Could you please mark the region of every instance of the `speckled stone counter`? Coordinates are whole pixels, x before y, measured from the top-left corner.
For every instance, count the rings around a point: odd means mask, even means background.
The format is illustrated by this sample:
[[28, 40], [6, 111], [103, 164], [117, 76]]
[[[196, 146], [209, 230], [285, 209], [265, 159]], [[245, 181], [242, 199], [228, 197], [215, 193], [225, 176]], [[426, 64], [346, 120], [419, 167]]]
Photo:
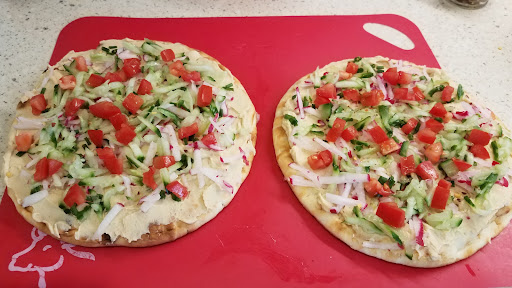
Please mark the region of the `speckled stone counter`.
[[[114, 0], [108, 1], [104, 0], [76, 1], [61, 0], [49, 1], [26, 1], [4, 0], [0, 2], [0, 56], [1, 62], [0, 83], [0, 121], [5, 128], [0, 130], [0, 151], [6, 150], [8, 129], [12, 123], [15, 108], [20, 96], [26, 91], [31, 89], [48, 63], [60, 30], [67, 24], [77, 18], [88, 16], [157, 17], [218, 17], [241, 16], [323, 15], [378, 14], [397, 14], [409, 19], [419, 27], [440, 64], [455, 81], [463, 84], [466, 91], [472, 95], [485, 98], [487, 104], [508, 126], [512, 128], [512, 95], [509, 85], [512, 74], [512, 21], [510, 1], [489, 0], [488, 6], [478, 10], [464, 10], [444, 0], [423, 0], [419, 1], [395, 0], [386, 1], [378, 0], [356, 1], [329, 0], [317, 1], [288, 0], [276, 1], [271, 0], [243, 1], [228, 0], [210, 1], [193, 0], [185, 1], [132, 0], [126, 4], [122, 1]], [[0, 197], [5, 186], [0, 179]], [[3, 158], [0, 164], [3, 167]]]

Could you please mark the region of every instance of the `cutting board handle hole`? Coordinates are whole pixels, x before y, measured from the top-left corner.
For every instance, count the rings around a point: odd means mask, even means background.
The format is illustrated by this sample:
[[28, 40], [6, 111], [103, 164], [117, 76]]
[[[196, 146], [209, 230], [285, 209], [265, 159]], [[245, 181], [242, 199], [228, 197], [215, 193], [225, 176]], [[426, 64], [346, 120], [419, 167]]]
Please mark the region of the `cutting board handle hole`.
[[392, 27], [385, 25], [377, 23], [366, 23], [363, 25], [363, 29], [370, 34], [374, 36], [395, 46], [404, 50], [412, 50], [415, 46], [409, 37], [396, 29]]

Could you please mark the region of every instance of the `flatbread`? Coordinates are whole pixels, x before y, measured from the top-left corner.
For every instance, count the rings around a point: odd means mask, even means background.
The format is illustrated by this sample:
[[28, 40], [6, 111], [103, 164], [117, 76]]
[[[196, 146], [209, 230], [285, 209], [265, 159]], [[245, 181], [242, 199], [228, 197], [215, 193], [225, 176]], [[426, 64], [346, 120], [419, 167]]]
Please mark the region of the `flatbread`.
[[[273, 138], [276, 157], [280, 167], [292, 190], [301, 203], [326, 229], [353, 249], [386, 261], [416, 267], [432, 268], [450, 264], [470, 256], [488, 243], [506, 227], [512, 217], [512, 199], [508, 183], [494, 184], [486, 196], [485, 206], [487, 210], [472, 209], [462, 196], [467, 195], [475, 201], [475, 192], [464, 192], [457, 186], [451, 188], [450, 195], [455, 197], [453, 203], [446, 206], [446, 209], [455, 209], [457, 217], [464, 217], [461, 226], [448, 230], [439, 230], [422, 221], [424, 246], [419, 245], [411, 221], [406, 220], [404, 227], [395, 230], [403, 243], [400, 248], [395, 239], [389, 235], [381, 235], [369, 232], [360, 226], [347, 224], [346, 219], [355, 216], [353, 209], [354, 204], [332, 210], [336, 205], [326, 200], [326, 193], [341, 194], [344, 187], [332, 190], [325, 183], [319, 187], [306, 187], [315, 184], [305, 174], [289, 166], [294, 163], [317, 175], [308, 175], [313, 179], [334, 174], [332, 166], [318, 170], [312, 170], [308, 164], [307, 157], [324, 148], [313, 151], [311, 140], [315, 136], [325, 140], [325, 137], [303, 132], [305, 128], [300, 126], [300, 111], [298, 107], [296, 90], [299, 86], [300, 95], [309, 99], [311, 104], [316, 97], [313, 85], [319, 87], [327, 83], [344, 82], [338, 79], [339, 71], [345, 71], [348, 62], [354, 62], [353, 58], [329, 64], [303, 77], [290, 87], [277, 106], [273, 129]], [[368, 65], [373, 65], [374, 70], [384, 71], [391, 67], [398, 67], [398, 71], [405, 71], [418, 76], [413, 76], [413, 81], [423, 84], [433, 78], [437, 81], [434, 86], [443, 84], [455, 87], [455, 98], [458, 85], [447, 78], [442, 70], [420, 66], [404, 61], [398, 61], [378, 56], [361, 60]], [[380, 201], [376, 198], [369, 197], [363, 190], [365, 201], [368, 205], [362, 215], [386, 227], [375, 213]], [[505, 135], [511, 134], [493, 114], [464, 93], [462, 100], [480, 108], [479, 114], [491, 119], [502, 128]], [[510, 149], [502, 162], [504, 180], [510, 180]], [[341, 100], [339, 95], [332, 103], [343, 101], [355, 111], [368, 108], [347, 100]], [[433, 93], [432, 97], [427, 96], [430, 90], [422, 90], [426, 96], [440, 102], [441, 92]], [[299, 125], [295, 128], [289, 120], [283, 117], [287, 114], [299, 121]], [[315, 123], [318, 118], [305, 111], [305, 119], [311, 120], [308, 124]], [[435, 187], [435, 182], [427, 192], [427, 197], [431, 198]], [[430, 208], [425, 202], [428, 213], [439, 213], [440, 210]], [[372, 166], [369, 174], [376, 179], [376, 166]], [[480, 160], [478, 165], [489, 164], [493, 157], [491, 151], [491, 160]], [[329, 128], [318, 127], [312, 129], [327, 133]], [[376, 87], [380, 87], [374, 75], [370, 79]], [[360, 93], [374, 89], [370, 87], [360, 87]], [[347, 120], [345, 129], [356, 122]], [[359, 67], [363, 66], [366, 73], [368, 66], [359, 61]], [[353, 154], [354, 145], [349, 142], [348, 146]], [[447, 175], [436, 169], [441, 178]], [[353, 187], [349, 197], [356, 194]], [[451, 112], [463, 110], [447, 108]], [[299, 185], [292, 178], [302, 180]], [[414, 115], [405, 115], [405, 121]], [[457, 183], [457, 175], [451, 178]], [[391, 196], [380, 199], [390, 198], [395, 201], [395, 197]], [[398, 193], [399, 188], [394, 190], [394, 196]], [[343, 145], [334, 145], [341, 150]], [[420, 75], [428, 79], [422, 81]], [[452, 123], [462, 123], [453, 119]], [[322, 76], [326, 76], [320, 85]], [[352, 81], [356, 76], [345, 81]], [[394, 159], [401, 157], [395, 154]], [[359, 204], [360, 210], [365, 207]], [[340, 169], [342, 175], [345, 169]]]
[[[257, 113], [245, 89], [229, 70], [209, 55], [178, 43], [143, 41], [126, 39], [102, 41], [97, 49], [83, 52], [70, 52], [55, 65], [49, 67], [34, 90], [26, 93], [17, 108], [16, 118], [10, 133], [9, 147], [5, 155], [4, 173], [8, 192], [18, 211], [27, 221], [42, 231], [60, 240], [78, 245], [91, 247], [114, 246], [143, 247], [156, 245], [172, 241], [195, 230], [215, 217], [233, 198], [249, 173], [255, 153]], [[158, 192], [142, 184], [142, 173], [148, 171], [147, 167], [130, 167], [125, 158], [122, 183], [116, 182], [112, 187], [119, 190], [109, 198], [110, 206], [97, 213], [90, 209], [81, 221], [71, 212], [59, 207], [72, 182], [87, 181], [95, 177], [112, 176], [99, 161], [99, 167], [94, 177], [85, 179], [71, 179], [64, 177], [76, 155], [71, 154], [57, 160], [65, 163], [56, 175], [63, 184], [59, 188], [52, 176], [48, 178], [48, 197], [27, 207], [23, 207], [23, 202], [34, 186], [34, 166], [26, 167], [29, 162], [39, 154], [32, 153], [36, 144], [31, 145], [29, 152], [21, 157], [17, 156], [15, 136], [23, 132], [31, 133], [38, 142], [41, 129], [15, 129], [28, 124], [27, 120], [19, 117], [42, 120], [42, 116], [33, 116], [29, 99], [46, 87], [44, 94], [49, 106], [53, 105], [51, 98], [61, 76], [69, 74], [63, 65], [73, 68], [72, 60], [81, 55], [87, 60], [88, 72], [75, 78], [83, 77], [84, 83], [92, 72], [104, 76], [109, 72], [115, 73], [115, 65], [121, 70], [123, 60], [118, 58], [139, 58], [145, 71], [124, 82], [119, 96], [112, 95], [112, 85], [120, 84], [106, 82], [102, 85], [107, 91], [96, 91], [90, 86], [79, 86], [86, 90], [77, 95], [94, 104], [100, 97], [112, 99], [125, 115], [127, 110], [120, 103], [128, 93], [127, 88], [135, 92], [143, 76], [154, 85], [150, 96], [140, 96], [150, 102], [152, 96], [160, 99], [166, 106], [159, 106], [160, 102], [152, 103], [156, 108], [181, 109], [179, 127], [187, 126], [195, 122], [199, 124], [199, 131], [188, 144], [178, 139], [179, 147], [178, 152], [188, 156], [180, 169], [166, 174], [188, 188], [189, 195], [177, 203], [179, 198], [167, 191], [165, 199], [154, 200], [146, 212], [141, 211], [147, 197]], [[103, 120], [96, 129], [105, 130], [104, 147], [113, 147], [119, 159], [132, 152], [115, 140], [114, 128], [108, 120]], [[149, 142], [157, 143], [158, 149], [156, 156], [168, 155], [156, 134], [146, 128], [132, 142], [141, 149], [143, 156], [148, 156]], [[199, 71], [202, 80], [194, 83], [184, 81], [183, 74], [172, 75], [166, 65], [183, 60], [186, 71]], [[216, 111], [197, 107], [197, 93], [201, 85], [213, 87], [213, 101]], [[121, 210], [107, 226], [100, 239], [93, 237], [99, 225], [111, 209], [119, 203], [124, 204]], [[159, 129], [164, 138], [172, 142], [172, 138], [165, 128], [172, 127], [176, 135], [179, 128], [163, 115], [156, 114]], [[77, 137], [77, 154], [84, 154], [85, 148], [94, 151], [96, 145], [83, 142], [87, 136]], [[172, 62], [164, 63], [158, 52], [165, 49], [172, 49], [176, 57]], [[211, 131], [218, 142], [207, 147], [200, 139]], [[194, 150], [201, 150], [202, 168], [191, 163], [194, 158]], [[77, 115], [89, 114], [89, 125], [98, 120], [82, 106]], [[96, 191], [104, 197], [110, 186], [100, 189], [95, 186], [80, 184]], [[133, 115], [128, 118], [133, 127], [141, 124]], [[150, 70], [163, 71], [163, 75], [148, 76]], [[154, 178], [158, 185], [163, 182], [157, 169]], [[151, 140], [143, 140], [146, 135], [153, 135]], [[101, 186], [104, 179], [98, 178], [97, 185]], [[206, 172], [210, 173], [215, 182], [206, 176]], [[143, 105], [138, 113], [142, 113], [147, 107]], [[140, 46], [150, 44], [146, 51]], [[177, 88], [164, 90], [174, 84]], [[77, 206], [79, 211], [87, 204]], [[170, 152], [175, 153], [171, 143]], [[157, 87], [165, 91], [156, 92]], [[82, 147], [83, 143], [88, 144], [87, 148]], [[217, 125], [209, 124], [210, 119]], [[127, 186], [131, 186], [129, 194]]]

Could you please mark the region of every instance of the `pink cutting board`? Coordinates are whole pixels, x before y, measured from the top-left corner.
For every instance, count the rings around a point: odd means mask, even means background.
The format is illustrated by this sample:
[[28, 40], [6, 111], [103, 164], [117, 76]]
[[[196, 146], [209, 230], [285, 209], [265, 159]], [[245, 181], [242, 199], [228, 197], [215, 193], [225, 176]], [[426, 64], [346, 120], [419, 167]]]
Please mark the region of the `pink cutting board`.
[[[48, 236], [38, 234], [17, 214], [9, 197], [5, 196], [0, 206], [0, 234], [3, 238], [0, 253], [0, 286], [9, 287], [35, 286], [44, 282], [42, 274], [49, 287], [60, 287], [67, 284], [76, 287], [170, 287], [284, 287], [389, 286], [409, 287], [440, 286], [474, 287], [481, 286], [504, 286], [512, 284], [511, 260], [512, 254], [509, 244], [512, 240], [510, 229], [506, 230], [489, 245], [468, 259], [446, 267], [434, 269], [418, 269], [388, 263], [352, 250], [324, 229], [300, 204], [286, 183], [275, 159], [272, 141], [272, 124], [277, 103], [290, 86], [302, 76], [330, 62], [347, 58], [381, 55], [436, 67], [438, 63], [418, 28], [411, 21], [396, 15], [367, 15], [359, 16], [151, 19], [92, 17], [78, 19], [64, 27], [59, 36], [49, 64], [54, 63], [70, 50], [78, 51], [95, 48], [102, 39], [130, 37], [136, 39], [146, 38], [183, 43], [212, 55], [231, 70], [246, 88], [261, 117], [258, 127], [257, 154], [252, 171], [231, 204], [209, 223], [189, 235], [174, 242], [156, 247], [139, 249], [121, 248], [100, 248], [96, 249], [65, 246]], [[366, 32], [362, 25], [369, 22], [380, 23], [396, 28], [410, 38], [416, 47], [406, 52]], [[9, 262], [13, 267], [32, 267], [25, 273], [8, 271]], [[29, 252], [19, 253], [32, 244], [36, 247]], [[61, 266], [54, 271], [47, 266]], [[86, 251], [79, 255], [75, 251]]]

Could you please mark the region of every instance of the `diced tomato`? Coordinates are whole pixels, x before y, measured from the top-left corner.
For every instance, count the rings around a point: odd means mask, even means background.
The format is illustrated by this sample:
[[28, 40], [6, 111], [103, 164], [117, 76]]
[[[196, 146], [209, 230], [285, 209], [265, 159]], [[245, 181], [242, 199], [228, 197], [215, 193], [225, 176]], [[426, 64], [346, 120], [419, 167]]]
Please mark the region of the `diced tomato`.
[[127, 116], [121, 113], [118, 113], [114, 115], [110, 117], [109, 116], [109, 120], [116, 130], [117, 130], [121, 129], [122, 125], [123, 124], [124, 124], [128, 125], [128, 121]]
[[66, 117], [69, 117], [74, 116], [85, 102], [84, 100], [77, 98], [73, 98], [65, 104], [65, 113]]
[[144, 102], [142, 98], [138, 96], [133, 93], [131, 93], [123, 100], [122, 104], [127, 110], [133, 114], [136, 114], [139, 109], [143, 104]]
[[129, 125], [125, 124], [122, 124], [121, 127], [115, 134], [117, 141], [124, 145], [128, 145], [133, 139], [136, 135], [136, 131], [135, 133], [134, 128]]
[[439, 182], [438, 186], [436, 188], [431, 201], [431, 205], [430, 206], [435, 209], [445, 209], [446, 205], [447, 202], [450, 195], [450, 190], [451, 184], [443, 179], [442, 178]]
[[54, 159], [48, 159], [47, 164], [48, 162], [48, 177], [50, 177], [59, 171], [63, 164], [62, 162]]
[[197, 123], [193, 123], [192, 125], [184, 127], [179, 128], [177, 132], [178, 132], [178, 138], [181, 139], [187, 138], [197, 133], [198, 131], [198, 127]]
[[204, 107], [209, 106], [213, 98], [212, 89], [212, 87], [204, 85], [203, 85], [199, 87], [199, 88], [197, 96], [197, 105], [200, 107]]
[[123, 64], [124, 64], [122, 69], [128, 78], [131, 78], [140, 72], [140, 65], [141, 63], [139, 59], [135, 58], [131, 58], [123, 60]]
[[98, 155], [99, 158], [103, 160], [108, 159], [116, 158], [116, 155], [115, 157], [114, 153], [113, 149], [109, 147], [104, 147], [106, 148], [97, 148], [96, 151]]
[[371, 92], [367, 92], [361, 95], [361, 104], [364, 106], [375, 106], [379, 104], [384, 98], [384, 95], [382, 91], [380, 90], [372, 90]]
[[408, 88], [393, 88], [394, 99], [408, 101], [414, 101], [415, 99], [411, 92], [410, 94]]
[[454, 115], [450, 112], [447, 112], [443, 118], [442, 116], [443, 120], [443, 123], [447, 123], [452, 120], [453, 116]]
[[138, 88], [137, 93], [137, 94], [142, 95], [150, 94], [153, 88], [151, 83], [145, 79], [142, 79]]
[[75, 183], [75, 184], [71, 186], [67, 192], [65, 198], [64, 196], [63, 202], [69, 207], [71, 207], [76, 204], [77, 206], [82, 204], [86, 202], [86, 194], [84, 190], [77, 184], [79, 183]]
[[398, 83], [398, 75], [397, 68], [395, 67], [391, 68], [389, 68], [383, 73], [383, 77], [385, 81], [392, 85], [397, 85]]
[[330, 99], [329, 98], [317, 97], [316, 97], [313, 103], [314, 103], [317, 108], [324, 104], [330, 103]]
[[395, 202], [380, 202], [376, 212], [376, 215], [381, 218], [383, 222], [393, 227], [399, 228], [405, 226], [405, 211], [399, 208]]
[[425, 97], [423, 93], [419, 88], [415, 86], [415, 87], [412, 88], [413, 92], [414, 99], [417, 101], [423, 100]]
[[430, 161], [425, 161], [421, 163], [416, 167], [416, 174], [425, 180], [428, 179], [432, 179], [434, 180], [438, 178], [438, 174], [433, 165]]
[[326, 150], [319, 152], [309, 156], [308, 159], [308, 163], [310, 167], [314, 170], [322, 169], [327, 167], [332, 164], [332, 155], [330, 151]]
[[154, 188], [155, 190], [158, 186], [154, 179], [155, 168], [151, 166], [148, 171], [143, 173], [143, 184], [144, 184], [154, 190]]
[[428, 128], [424, 128], [426, 129], [420, 130], [417, 134], [418, 140], [425, 143], [430, 144], [434, 143], [434, 142], [436, 139], [436, 133], [430, 129]]
[[417, 121], [415, 118], [410, 118], [405, 125], [401, 127], [401, 130], [407, 135], [411, 133], [414, 130], [418, 123], [418, 119]]
[[390, 188], [388, 184], [389, 183], [384, 183], [383, 188], [379, 193], [381, 196], [385, 197], [389, 196], [393, 194], [393, 192]]
[[17, 148], [17, 150], [21, 152], [25, 152], [29, 150], [31, 146], [32, 142], [32, 135], [28, 133], [22, 133], [20, 134], [15, 136], [15, 140]]
[[177, 197], [181, 199], [182, 200], [187, 197], [189, 193], [187, 189], [187, 188], [177, 181], [173, 181], [166, 186], [166, 189]]
[[341, 137], [346, 141], [349, 141], [357, 137], [358, 133], [358, 132], [354, 126], [351, 126], [347, 128], [341, 133]]
[[347, 65], [346, 70], [347, 73], [355, 74], [359, 68], [359, 66], [353, 62], [349, 62]]
[[103, 131], [101, 130], [88, 130], [88, 135], [92, 143], [96, 145], [98, 147], [102, 147], [103, 137]]
[[465, 171], [471, 167], [472, 167], [472, 165], [462, 160], [456, 159], [458, 158], [453, 157], [452, 160], [457, 167], [459, 171]]
[[201, 81], [201, 76], [199, 72], [195, 71], [189, 71], [185, 70], [181, 72], [181, 78], [186, 82], [197, 82]]
[[447, 102], [451, 100], [452, 99], [452, 95], [454, 91], [454, 88], [448, 85], [443, 89], [441, 99], [442, 101]]
[[153, 159], [153, 164], [154, 168], [159, 169], [169, 167], [175, 164], [176, 162], [173, 156], [169, 156], [167, 155], [165, 156], [158, 156]]
[[34, 180], [37, 182], [41, 181], [47, 178], [48, 176], [48, 159], [45, 157], [44, 157], [40, 160], [39, 160], [35, 167]]
[[175, 54], [173, 50], [171, 49], [165, 49], [160, 52], [161, 59], [165, 62], [169, 62], [175, 59]]
[[111, 174], [118, 174], [116, 175], [122, 174], [123, 170], [123, 164], [122, 159], [113, 158], [109, 158], [103, 160], [104, 165]]
[[201, 138], [201, 142], [205, 145], [208, 146], [217, 144], [217, 141], [213, 132], [211, 132]]
[[71, 90], [75, 88], [76, 84], [76, 80], [75, 76], [71, 75], [67, 75], [62, 77], [59, 79], [59, 85], [62, 90]]
[[[119, 82], [123, 82], [127, 80], [123, 80], [120, 73], [115, 73], [107, 72], [107, 73], [104, 78], [106, 82], [108, 79], [109, 83]], [[124, 73], [123, 71], [123, 75], [126, 76]], [[121, 71], [123, 70], [118, 70]]]
[[345, 80], [350, 79], [353, 75], [353, 74], [345, 72], [346, 71], [339, 71], [339, 76], [338, 80]]
[[185, 69], [183, 65], [182, 61], [178, 60], [178, 61], [173, 62], [169, 64], [169, 68], [170, 74], [171, 74], [177, 77], [180, 77], [181, 71], [184, 71]]
[[398, 74], [398, 84], [408, 84], [412, 82], [412, 75], [408, 73], [401, 71], [399, 71]]
[[342, 92], [345, 99], [356, 102], [360, 101], [360, 94], [358, 90], [354, 89], [347, 89]]
[[[93, 87], [97, 87], [103, 84], [107, 79], [99, 75], [95, 74], [91, 74], [86, 82], [87, 85]], [[109, 81], [112, 82], [116, 82], [114, 81]]]
[[400, 146], [392, 139], [387, 139], [386, 141], [379, 143], [381, 154], [386, 155], [399, 150], [400, 148]]
[[474, 144], [475, 145], [471, 146], [469, 150], [474, 156], [485, 160], [490, 158], [490, 155], [486, 148], [482, 145]]
[[426, 124], [426, 128], [428, 128], [436, 133], [438, 133], [442, 130], [444, 129], [444, 125], [436, 120], [431, 118], [432, 119], [427, 120], [425, 124]]
[[333, 83], [328, 83], [321, 87], [316, 89], [316, 96], [319, 97], [331, 99], [336, 99], [337, 97], [336, 92], [336, 88]]
[[383, 188], [382, 184], [376, 179], [372, 178], [370, 178], [370, 181], [363, 184], [366, 192], [370, 197], [374, 197], [380, 193]]
[[409, 156], [400, 158], [400, 166], [401, 174], [405, 176], [410, 175], [410, 174], [415, 172], [416, 168], [416, 167], [413, 154]]
[[121, 113], [121, 110], [111, 102], [105, 101], [104, 101], [89, 106], [89, 111], [95, 116], [104, 119], [108, 119], [116, 114]]
[[439, 162], [443, 149], [441, 143], [438, 142], [430, 145], [425, 149], [425, 153], [424, 153], [428, 160], [435, 164], [435, 163]]
[[445, 116], [447, 112], [443, 104], [438, 102], [439, 103], [436, 103], [430, 111], [430, 114], [437, 117], [441, 117], [441, 118]]
[[491, 140], [492, 136], [491, 134], [481, 130], [477, 129], [472, 129], [467, 139], [468, 141], [474, 144], [482, 145], [486, 146], [485, 145], [489, 144], [490, 140]]
[[46, 109], [47, 103], [45, 98], [43, 94], [39, 94], [34, 96], [30, 99], [30, 103], [32, 110], [32, 114], [37, 116], [38, 115], [39, 115]]
[[75, 57], [74, 59], [76, 63], [76, 69], [79, 71], [87, 72], [88, 70], [87, 64], [85, 58], [82, 56], [77, 56], [79, 57]]
[[336, 118], [332, 127], [328, 132], [326, 136], [326, 140], [330, 142], [334, 142], [340, 137], [346, 123], [346, 121], [340, 118]]
[[376, 125], [376, 126], [372, 128], [367, 130], [367, 131], [371, 136], [375, 143], [379, 144], [389, 139], [386, 133], [380, 126]]

